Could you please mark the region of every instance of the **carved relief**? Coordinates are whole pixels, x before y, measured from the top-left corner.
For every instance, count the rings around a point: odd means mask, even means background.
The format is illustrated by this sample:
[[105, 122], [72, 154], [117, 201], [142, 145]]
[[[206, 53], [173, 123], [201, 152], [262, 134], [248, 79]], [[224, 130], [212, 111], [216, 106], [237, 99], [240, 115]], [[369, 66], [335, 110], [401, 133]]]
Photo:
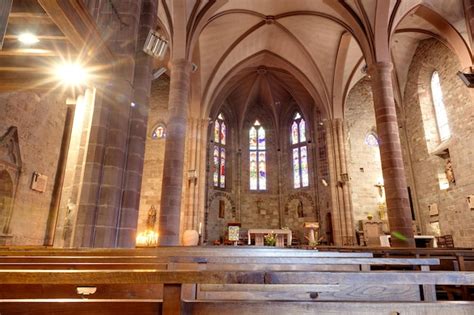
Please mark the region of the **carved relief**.
[[13, 210], [17, 187], [21, 171], [22, 163], [19, 144], [17, 128], [13, 126], [0, 138], [0, 245], [5, 243], [5, 241], [9, 233], [9, 228]]

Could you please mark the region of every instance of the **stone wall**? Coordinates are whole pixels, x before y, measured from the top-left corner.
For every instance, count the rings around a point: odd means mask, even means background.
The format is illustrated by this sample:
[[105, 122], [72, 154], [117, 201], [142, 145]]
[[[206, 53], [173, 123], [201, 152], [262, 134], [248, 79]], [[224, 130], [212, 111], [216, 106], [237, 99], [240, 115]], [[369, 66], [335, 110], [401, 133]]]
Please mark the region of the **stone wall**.
[[[147, 128], [147, 136], [145, 150], [144, 166], [140, 202], [138, 226], [137, 233], [141, 232], [146, 228], [146, 224], [148, 211], [153, 205], [157, 211], [157, 217], [159, 217], [161, 199], [162, 181], [163, 167], [165, 148], [165, 138], [161, 139], [152, 139], [153, 129], [159, 124], [166, 126], [168, 115], [169, 88], [170, 82], [168, 76], [162, 76], [157, 80], [153, 81], [151, 90], [150, 105]], [[158, 227], [158, 221], [155, 226]]]
[[369, 79], [364, 78], [353, 87], [348, 95], [345, 107], [345, 119], [347, 132], [346, 145], [348, 156], [347, 162], [351, 188], [351, 196], [355, 223], [366, 218], [370, 214], [376, 219], [380, 219], [379, 214], [379, 203], [384, 201], [380, 195], [378, 189], [375, 185], [383, 182], [379, 148], [376, 146], [371, 146], [366, 143], [366, 138], [369, 133], [375, 132], [375, 117], [372, 93]]
[[[6, 93], [0, 94], [0, 135], [4, 134], [10, 126], [16, 126], [18, 130], [21, 154], [23, 165], [11, 220], [10, 231], [13, 236], [12, 243], [16, 245], [42, 245], [44, 240], [46, 224], [49, 211], [63, 132], [66, 109], [65, 100], [55, 93], [41, 94], [26, 92], [19, 93]], [[48, 176], [46, 191], [42, 193], [34, 191], [30, 189], [32, 178], [34, 171]]]
[[[213, 187], [212, 178], [212, 161], [208, 160], [208, 199], [206, 225], [206, 239], [210, 243], [221, 238], [225, 235], [225, 229], [228, 222], [241, 222], [243, 234], [248, 228], [263, 228], [278, 229], [286, 226], [292, 230], [294, 236], [304, 242], [304, 235], [303, 222], [310, 222], [319, 221], [319, 208], [315, 178], [319, 178], [319, 164], [315, 162], [314, 156], [318, 148], [311, 127], [307, 132], [308, 144], [309, 188], [293, 189], [292, 157], [290, 145], [290, 125], [293, 117], [281, 118], [279, 128], [275, 123], [272, 116], [259, 105], [254, 105], [248, 110], [241, 129], [231, 119], [226, 122], [229, 128], [227, 152], [226, 189], [217, 189]], [[257, 118], [266, 131], [266, 157], [267, 189], [263, 191], [254, 191], [249, 188], [249, 135], [248, 131]], [[223, 109], [225, 117], [232, 117], [231, 110], [225, 105]], [[306, 119], [307, 126], [314, 126], [314, 118]], [[208, 157], [212, 157], [212, 144], [209, 140]], [[219, 207], [225, 207], [224, 215], [219, 216]], [[294, 103], [287, 106], [295, 106]], [[325, 160], [323, 155], [321, 161]]]
[[[429, 212], [428, 205], [437, 204], [439, 211], [439, 218], [441, 234], [453, 234], [455, 246], [474, 246], [474, 211], [468, 210], [466, 196], [474, 194], [474, 105], [468, 89], [456, 75], [461, 68], [457, 59], [453, 52], [435, 39], [421, 41], [416, 51], [409, 69], [409, 75], [404, 96], [404, 104], [405, 113], [404, 117], [400, 117], [400, 122], [406, 130], [407, 140], [403, 142], [406, 168], [407, 172], [413, 171], [407, 177], [415, 189], [420, 216], [419, 221], [423, 233], [431, 233]], [[438, 71], [440, 78], [452, 138], [445, 145], [449, 150], [456, 182], [445, 190], [440, 190], [439, 177], [444, 172], [443, 168], [444, 162], [436, 153], [440, 139], [433, 135], [432, 129], [434, 115], [427, 115], [433, 107], [430, 84], [431, 76], [434, 70]]]

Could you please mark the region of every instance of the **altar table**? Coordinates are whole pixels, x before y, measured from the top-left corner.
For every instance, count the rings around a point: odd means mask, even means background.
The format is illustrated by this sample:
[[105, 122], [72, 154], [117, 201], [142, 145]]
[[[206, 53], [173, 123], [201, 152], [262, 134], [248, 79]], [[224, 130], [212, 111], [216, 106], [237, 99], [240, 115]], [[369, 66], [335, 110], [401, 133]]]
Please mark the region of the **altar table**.
[[248, 229], [248, 244], [251, 245], [251, 234], [255, 235], [255, 246], [264, 246], [264, 236], [268, 234], [275, 234], [276, 238], [276, 245], [274, 246], [280, 247], [284, 247], [284, 238], [286, 235], [287, 241], [287, 246], [291, 246], [292, 240], [292, 234], [291, 230], [285, 229]]
[[[415, 243], [417, 240], [426, 242], [426, 245], [428, 245], [428, 247], [437, 248], [437, 241], [435, 237], [436, 236], [428, 235], [414, 235]], [[380, 237], [380, 243], [382, 247], [390, 247], [390, 243], [389, 241], [391, 237], [390, 235], [383, 235], [381, 236]]]

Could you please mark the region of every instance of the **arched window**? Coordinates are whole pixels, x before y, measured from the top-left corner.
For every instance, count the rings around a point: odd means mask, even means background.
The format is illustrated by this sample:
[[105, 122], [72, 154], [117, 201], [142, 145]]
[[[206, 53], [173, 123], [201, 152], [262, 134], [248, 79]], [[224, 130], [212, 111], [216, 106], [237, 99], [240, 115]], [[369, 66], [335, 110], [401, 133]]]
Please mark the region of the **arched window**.
[[266, 143], [265, 130], [257, 119], [252, 126], [249, 131], [249, 153], [250, 175], [250, 190], [266, 190]]
[[214, 141], [213, 158], [214, 166], [213, 179], [213, 183], [214, 187], [225, 188], [225, 183], [226, 153], [225, 149], [226, 143], [226, 126], [222, 112], [218, 116], [214, 123]]
[[373, 147], [379, 147], [379, 139], [377, 133], [374, 131], [372, 130], [368, 132], [365, 137], [365, 142], [368, 146]]
[[296, 113], [293, 119], [291, 127], [291, 147], [292, 153], [294, 188], [296, 189], [309, 186], [308, 161], [307, 155], [306, 136], [306, 127], [305, 122], [300, 113]]
[[436, 120], [440, 141], [444, 141], [450, 138], [451, 134], [449, 126], [448, 119], [445, 106], [443, 99], [443, 94], [441, 88], [439, 75], [437, 71], [434, 71], [431, 78], [431, 90]]
[[166, 130], [164, 125], [160, 123], [154, 128], [152, 132], [151, 137], [153, 140], [160, 139], [164, 139], [166, 136]]

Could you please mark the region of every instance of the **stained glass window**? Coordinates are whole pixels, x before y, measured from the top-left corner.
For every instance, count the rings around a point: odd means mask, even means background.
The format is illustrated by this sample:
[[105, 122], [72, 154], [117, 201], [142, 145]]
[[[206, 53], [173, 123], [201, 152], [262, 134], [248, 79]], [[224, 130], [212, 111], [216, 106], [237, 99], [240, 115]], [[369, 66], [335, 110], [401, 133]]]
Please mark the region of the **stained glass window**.
[[294, 121], [292, 125], [292, 131], [291, 135], [292, 139], [292, 144], [297, 144], [299, 141], [298, 133], [299, 133], [298, 129], [298, 125], [296, 121]]
[[373, 131], [370, 131], [370, 132], [366, 134], [365, 141], [365, 143], [369, 146], [373, 147], [377, 147], [379, 146], [379, 142], [377, 134]]
[[301, 181], [300, 176], [300, 167], [299, 152], [299, 148], [294, 148], [293, 151], [293, 163], [294, 183], [294, 188], [300, 188]]
[[214, 166], [213, 179], [214, 186], [216, 186], [217, 187], [219, 183], [219, 163], [220, 165], [219, 156], [219, 147], [215, 146], [214, 148], [213, 157]]
[[164, 125], [160, 124], [153, 130], [151, 137], [154, 140], [158, 139], [162, 139], [165, 138], [165, 129]]
[[213, 183], [214, 187], [225, 188], [226, 180], [226, 171], [225, 173], [226, 165], [226, 154], [225, 150], [226, 140], [226, 132], [227, 132], [223, 114], [221, 112], [218, 116], [214, 123], [214, 130], [213, 135], [214, 140], [213, 159]]
[[292, 162], [293, 170], [294, 188], [296, 189], [309, 186], [309, 174], [306, 139], [306, 126], [305, 122], [300, 113], [296, 113], [293, 118], [293, 121], [291, 125], [290, 136], [290, 141], [292, 149]]
[[256, 120], [252, 127], [249, 130], [249, 165], [250, 171], [249, 175], [250, 179], [250, 190], [266, 190], [267, 186], [266, 175], [266, 138], [265, 131], [258, 120]]
[[443, 99], [443, 95], [441, 87], [439, 75], [437, 71], [434, 71], [432, 75], [431, 82], [431, 89], [434, 107], [439, 136], [441, 141], [446, 140], [450, 138], [451, 134], [449, 126], [447, 114], [445, 106]]

